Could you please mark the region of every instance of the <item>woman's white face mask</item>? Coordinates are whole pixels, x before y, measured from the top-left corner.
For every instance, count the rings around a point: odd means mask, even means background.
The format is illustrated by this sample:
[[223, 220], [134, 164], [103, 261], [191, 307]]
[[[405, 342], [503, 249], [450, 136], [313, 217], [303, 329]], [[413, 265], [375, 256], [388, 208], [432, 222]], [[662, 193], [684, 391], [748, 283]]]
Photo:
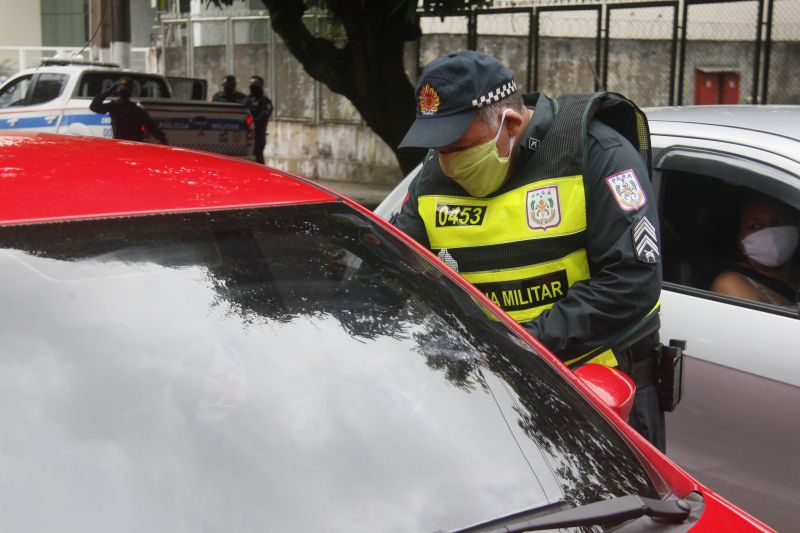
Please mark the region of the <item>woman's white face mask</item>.
[[747, 236], [741, 241], [744, 252], [750, 259], [759, 264], [769, 267], [775, 267], [783, 264], [792, 257], [798, 246], [798, 228], [794, 226], [779, 226], [762, 229]]
[[510, 154], [516, 137], [511, 138], [509, 144], [509, 157], [500, 157], [497, 146], [506, 114], [510, 109], [504, 109], [500, 125], [494, 138], [484, 143], [460, 151], [444, 153], [439, 153], [439, 163], [445, 174], [461, 186], [473, 197], [484, 197], [497, 191], [507, 180], [510, 161]]

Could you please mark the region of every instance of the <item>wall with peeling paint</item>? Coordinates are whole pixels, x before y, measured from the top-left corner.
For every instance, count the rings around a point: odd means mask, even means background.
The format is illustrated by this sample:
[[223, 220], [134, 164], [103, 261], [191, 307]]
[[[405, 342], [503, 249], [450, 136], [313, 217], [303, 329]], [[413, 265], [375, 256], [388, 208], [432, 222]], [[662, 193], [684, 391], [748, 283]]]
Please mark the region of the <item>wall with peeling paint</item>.
[[392, 186], [403, 177], [393, 153], [383, 141], [366, 126], [349, 124], [313, 124], [288, 121], [277, 121], [269, 123], [267, 142], [265, 150], [265, 164], [313, 179], [374, 184]]

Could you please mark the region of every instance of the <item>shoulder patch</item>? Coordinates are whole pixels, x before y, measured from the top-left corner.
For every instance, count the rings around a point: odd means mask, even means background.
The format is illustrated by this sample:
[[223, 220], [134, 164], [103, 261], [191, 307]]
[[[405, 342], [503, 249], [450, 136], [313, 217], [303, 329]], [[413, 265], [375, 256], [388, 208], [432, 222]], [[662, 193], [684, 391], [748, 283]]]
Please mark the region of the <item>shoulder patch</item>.
[[639, 209], [647, 204], [647, 199], [641, 186], [638, 178], [633, 169], [628, 169], [605, 178], [607, 184], [620, 208], [624, 211], [634, 211]]
[[652, 264], [658, 262], [660, 256], [656, 231], [653, 225], [646, 216], [642, 216], [636, 223], [632, 230], [632, 239], [637, 258], [640, 262]]

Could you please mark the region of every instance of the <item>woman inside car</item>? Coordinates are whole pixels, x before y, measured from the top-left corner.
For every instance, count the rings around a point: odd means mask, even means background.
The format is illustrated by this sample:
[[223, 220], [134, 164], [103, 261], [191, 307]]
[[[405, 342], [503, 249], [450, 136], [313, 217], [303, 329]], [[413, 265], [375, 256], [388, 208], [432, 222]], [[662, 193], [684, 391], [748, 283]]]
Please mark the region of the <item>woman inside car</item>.
[[743, 257], [742, 261], [731, 266], [716, 277], [711, 286], [711, 290], [718, 293], [780, 306], [793, 306], [797, 304], [796, 294], [800, 285], [797, 269], [793, 261], [798, 245], [798, 220], [797, 213], [792, 207], [769, 196], [758, 193], [748, 197], [742, 207], [737, 241]]

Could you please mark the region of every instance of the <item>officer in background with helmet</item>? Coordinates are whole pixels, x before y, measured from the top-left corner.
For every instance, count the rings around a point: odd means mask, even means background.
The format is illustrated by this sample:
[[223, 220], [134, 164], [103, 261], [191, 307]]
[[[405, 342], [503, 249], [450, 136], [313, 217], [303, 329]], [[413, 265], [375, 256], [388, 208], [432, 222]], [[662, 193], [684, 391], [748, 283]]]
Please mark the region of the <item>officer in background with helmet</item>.
[[236, 90], [237, 84], [236, 76], [230, 74], [223, 77], [222, 85], [222, 90], [215, 93], [212, 97], [212, 102], [221, 102], [245, 104], [247, 98], [245, 94]]
[[[144, 128], [162, 144], [168, 144], [165, 134], [138, 103], [131, 101], [132, 89], [132, 79], [124, 77], [106, 90], [95, 95], [90, 105], [91, 110], [100, 114], [109, 113], [111, 120], [113, 138], [141, 142], [144, 138]], [[118, 99], [105, 102], [104, 100], [113, 93], [117, 94]]]
[[629, 423], [659, 449], [665, 451], [664, 413], [659, 404], [656, 376], [661, 278], [658, 217], [649, 179], [649, 135], [645, 117], [634, 104], [620, 95], [604, 93], [568, 95], [555, 100], [538, 93], [519, 95], [513, 73], [494, 58], [474, 51], [462, 51], [438, 57], [423, 70], [416, 89], [416, 119], [399, 146], [432, 148], [393, 223], [434, 252], [523, 325], [571, 368], [590, 362], [619, 367], [633, 377], [638, 387]]

